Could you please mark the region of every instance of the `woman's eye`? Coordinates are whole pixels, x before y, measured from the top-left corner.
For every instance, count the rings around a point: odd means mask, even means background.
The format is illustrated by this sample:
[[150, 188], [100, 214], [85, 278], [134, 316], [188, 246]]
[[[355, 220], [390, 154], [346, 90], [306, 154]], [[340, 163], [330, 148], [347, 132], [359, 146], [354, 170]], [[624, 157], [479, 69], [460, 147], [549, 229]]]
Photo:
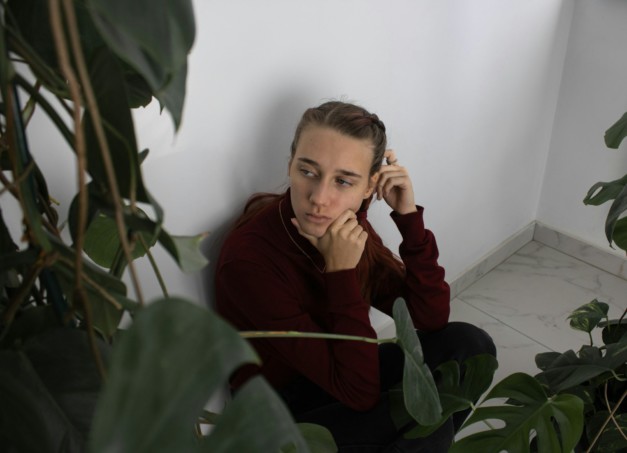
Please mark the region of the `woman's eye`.
[[338, 184], [345, 187], [349, 187], [353, 185], [350, 181], [340, 178], [338, 178], [337, 181]]
[[316, 175], [311, 171], [306, 169], [305, 169], [300, 169], [301, 174], [302, 174], [307, 177], [312, 177]]

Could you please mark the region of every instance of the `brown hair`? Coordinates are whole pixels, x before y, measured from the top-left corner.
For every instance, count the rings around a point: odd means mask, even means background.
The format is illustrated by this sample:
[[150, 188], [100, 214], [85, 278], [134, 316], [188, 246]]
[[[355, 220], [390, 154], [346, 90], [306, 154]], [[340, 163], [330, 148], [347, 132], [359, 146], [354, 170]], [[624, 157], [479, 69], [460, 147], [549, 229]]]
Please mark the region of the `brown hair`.
[[294, 156], [302, 133], [308, 126], [325, 126], [352, 138], [370, 141], [373, 147], [373, 159], [370, 171], [370, 176], [376, 173], [381, 167], [387, 144], [385, 124], [374, 114], [370, 113], [362, 107], [352, 104], [336, 101], [331, 101], [314, 108], [310, 108], [305, 111], [296, 129], [291, 148], [291, 156]]
[[[372, 144], [373, 158], [370, 170], [370, 176], [378, 172], [382, 164], [387, 144], [386, 130], [383, 122], [376, 115], [357, 105], [336, 101], [329, 101], [317, 107], [307, 109], [303, 115], [297, 126], [291, 148], [291, 156], [294, 156], [302, 133], [308, 126], [323, 126], [331, 128], [347, 136], [362, 140], [367, 140]], [[364, 251], [357, 267], [362, 296], [370, 303], [372, 295], [376, 294], [381, 283], [391, 278], [403, 278], [405, 273], [403, 263], [384, 246], [378, 235], [368, 221], [361, 224], [369, 235]], [[274, 200], [284, 195], [262, 193], [253, 195], [247, 203], [243, 213], [236, 222], [235, 229], [252, 218], [262, 209]], [[369, 198], [365, 199], [360, 207], [360, 211], [366, 211], [374, 196], [374, 192]]]

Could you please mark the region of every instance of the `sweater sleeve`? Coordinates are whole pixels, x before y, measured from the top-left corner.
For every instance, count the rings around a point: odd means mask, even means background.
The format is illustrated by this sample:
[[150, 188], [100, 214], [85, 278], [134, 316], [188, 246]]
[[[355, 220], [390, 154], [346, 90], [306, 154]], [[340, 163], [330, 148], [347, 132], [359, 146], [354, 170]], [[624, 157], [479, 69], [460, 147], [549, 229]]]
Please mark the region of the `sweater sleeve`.
[[382, 311], [391, 315], [394, 301], [400, 296], [404, 298], [415, 327], [419, 330], [428, 331], [438, 330], [447, 324], [450, 311], [450, 290], [448, 285], [445, 281], [445, 271], [438, 263], [438, 250], [434, 234], [424, 227], [422, 207], [418, 207], [418, 212], [402, 215], [394, 212], [390, 215], [396, 224], [403, 239], [399, 248], [400, 256], [405, 266], [406, 274], [403, 282], [391, 281], [382, 290], [382, 294], [375, 299], [375, 306]]
[[[356, 270], [348, 270], [323, 274], [324, 292], [315, 320], [305, 308], [294, 287], [280, 272], [270, 267], [244, 260], [223, 263], [217, 275], [217, 283], [227, 292], [232, 317], [242, 319], [239, 327], [246, 325], [255, 330], [330, 333], [376, 338], [376, 334], [369, 323], [368, 306], [360, 294]], [[301, 374], [325, 390], [341, 402], [356, 410], [365, 410], [371, 407], [379, 400], [378, 348], [376, 344], [356, 341], [302, 338], [254, 339], [257, 348], [269, 350], [268, 357]]]

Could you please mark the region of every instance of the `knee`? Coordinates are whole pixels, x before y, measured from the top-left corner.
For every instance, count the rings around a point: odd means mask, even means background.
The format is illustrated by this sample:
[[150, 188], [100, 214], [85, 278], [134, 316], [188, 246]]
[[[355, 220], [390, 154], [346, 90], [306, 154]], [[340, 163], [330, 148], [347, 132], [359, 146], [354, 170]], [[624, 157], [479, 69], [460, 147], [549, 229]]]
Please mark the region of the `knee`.
[[496, 357], [496, 347], [494, 341], [488, 333], [482, 329], [474, 325], [463, 322], [450, 322], [445, 329], [450, 329], [449, 338], [454, 338], [456, 342], [456, 348], [464, 358], [466, 358], [481, 354], [489, 354]]

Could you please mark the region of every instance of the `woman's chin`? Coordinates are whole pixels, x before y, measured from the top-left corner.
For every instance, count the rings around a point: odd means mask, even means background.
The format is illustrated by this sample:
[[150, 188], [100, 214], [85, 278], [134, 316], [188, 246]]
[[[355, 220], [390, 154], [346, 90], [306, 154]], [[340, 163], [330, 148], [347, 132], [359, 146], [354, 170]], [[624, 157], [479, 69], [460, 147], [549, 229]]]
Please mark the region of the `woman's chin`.
[[326, 225], [322, 225], [312, 224], [308, 222], [303, 226], [305, 227], [301, 226], [302, 231], [305, 233], [316, 238], [320, 238], [321, 237], [326, 233], [328, 226]]

